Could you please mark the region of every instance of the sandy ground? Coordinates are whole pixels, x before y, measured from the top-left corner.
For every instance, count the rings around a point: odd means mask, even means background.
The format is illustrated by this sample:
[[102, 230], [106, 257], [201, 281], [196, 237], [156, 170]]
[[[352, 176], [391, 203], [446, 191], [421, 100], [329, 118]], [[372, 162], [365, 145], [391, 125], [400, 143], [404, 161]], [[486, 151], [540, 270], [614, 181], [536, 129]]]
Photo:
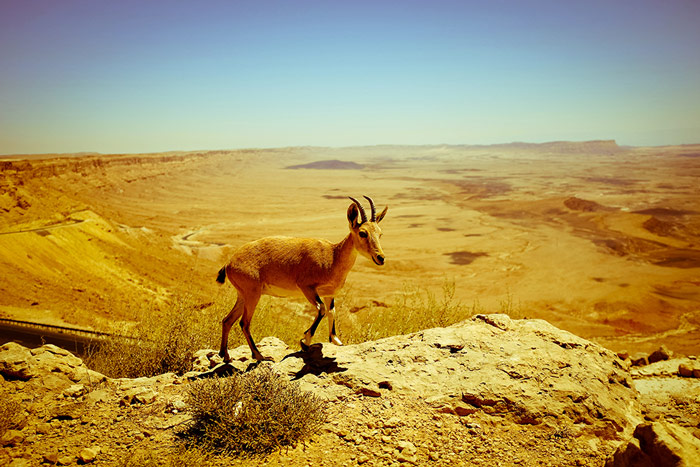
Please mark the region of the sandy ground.
[[[390, 206], [382, 227], [386, 264], [381, 268], [360, 257], [346, 283], [354, 305], [391, 301], [409, 288], [424, 288], [439, 295], [444, 283], [455, 282], [457, 299], [465, 306], [488, 312], [506, 312], [515, 317], [544, 318], [555, 325], [616, 350], [648, 352], [664, 344], [680, 354], [698, 354], [700, 342], [700, 146], [649, 148], [622, 148], [610, 142], [485, 146], [382, 146], [358, 148], [303, 148], [214, 152], [15, 159], [0, 160], [0, 275], [0, 316], [104, 328], [114, 320], [127, 320], [145, 306], [158, 306], [177, 294], [188, 294], [205, 304], [220, 293], [213, 279], [230, 251], [243, 243], [266, 235], [286, 235], [340, 240], [347, 234], [347, 196], [371, 195], [379, 207]], [[362, 168], [328, 161], [354, 161]], [[286, 168], [311, 163], [313, 168]]]

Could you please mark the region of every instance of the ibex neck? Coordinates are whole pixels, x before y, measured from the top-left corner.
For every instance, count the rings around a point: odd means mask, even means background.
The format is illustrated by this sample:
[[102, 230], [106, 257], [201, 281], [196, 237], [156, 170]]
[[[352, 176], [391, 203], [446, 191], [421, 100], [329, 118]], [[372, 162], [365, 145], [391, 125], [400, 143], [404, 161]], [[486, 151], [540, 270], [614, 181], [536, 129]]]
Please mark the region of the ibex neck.
[[342, 241], [335, 245], [334, 252], [334, 263], [342, 269], [349, 271], [353, 266], [357, 256], [357, 251], [354, 244], [352, 234], [348, 234]]

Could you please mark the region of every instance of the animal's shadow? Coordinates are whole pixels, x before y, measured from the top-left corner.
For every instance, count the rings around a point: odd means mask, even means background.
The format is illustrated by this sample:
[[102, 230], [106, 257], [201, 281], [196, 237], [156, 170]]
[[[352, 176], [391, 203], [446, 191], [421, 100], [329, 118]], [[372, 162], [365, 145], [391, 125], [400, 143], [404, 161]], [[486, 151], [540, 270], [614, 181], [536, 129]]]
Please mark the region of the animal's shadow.
[[[300, 370], [293, 374], [292, 380], [297, 380], [308, 374], [312, 374], [318, 376], [324, 373], [328, 374], [347, 371], [347, 369], [338, 365], [335, 358], [324, 356], [322, 352], [323, 345], [320, 343], [312, 345], [306, 349], [286, 355], [282, 360], [292, 357], [303, 359], [304, 365]], [[244, 371], [237, 368], [230, 363], [223, 363], [206, 372], [190, 377], [191, 380], [219, 377], [229, 377], [235, 375], [240, 375], [252, 371], [263, 362], [256, 361], [250, 363]]]
[[295, 375], [291, 380], [297, 380], [308, 374], [312, 374], [318, 376], [324, 373], [328, 374], [347, 371], [347, 368], [340, 367], [337, 363], [335, 358], [324, 356], [322, 352], [323, 345], [319, 343], [312, 345], [305, 350], [289, 354], [282, 359], [284, 360], [290, 357], [302, 358], [304, 365]]

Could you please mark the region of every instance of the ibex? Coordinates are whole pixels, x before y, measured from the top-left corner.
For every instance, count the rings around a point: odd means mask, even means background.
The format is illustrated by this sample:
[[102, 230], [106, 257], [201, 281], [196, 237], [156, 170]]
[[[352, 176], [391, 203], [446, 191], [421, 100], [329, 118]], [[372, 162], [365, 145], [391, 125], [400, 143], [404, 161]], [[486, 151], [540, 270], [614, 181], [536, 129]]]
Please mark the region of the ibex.
[[362, 205], [354, 197], [347, 211], [350, 233], [341, 241], [335, 244], [322, 239], [281, 237], [277, 236], [263, 238], [243, 245], [234, 252], [230, 260], [218, 273], [217, 282], [224, 284], [227, 276], [239, 294], [232, 310], [222, 321], [222, 340], [219, 354], [227, 362], [231, 360], [228, 351], [228, 338], [231, 327], [240, 317], [240, 325], [254, 358], [259, 361], [266, 360], [256, 347], [250, 332], [250, 324], [258, 301], [263, 294], [283, 297], [303, 296], [317, 309], [317, 315], [310, 328], [306, 330], [300, 343], [303, 350], [307, 350], [318, 325], [328, 311], [329, 342], [338, 345], [343, 345], [336, 334], [334, 296], [344, 285], [346, 278], [356, 259], [358, 252], [380, 266], [384, 264], [385, 257], [379, 241], [382, 233], [378, 223], [385, 217], [388, 206], [377, 216], [373, 200], [365, 195], [370, 205], [371, 215], [369, 221]]

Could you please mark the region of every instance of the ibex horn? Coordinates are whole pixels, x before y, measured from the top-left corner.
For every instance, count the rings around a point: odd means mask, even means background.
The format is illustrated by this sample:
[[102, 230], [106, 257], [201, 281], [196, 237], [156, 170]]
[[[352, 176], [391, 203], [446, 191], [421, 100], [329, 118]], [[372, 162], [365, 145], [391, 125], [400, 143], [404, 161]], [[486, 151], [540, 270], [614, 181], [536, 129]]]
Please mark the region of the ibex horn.
[[370, 197], [366, 196], [363, 197], [366, 199], [367, 199], [370, 205], [371, 209], [371, 217], [370, 221], [373, 222], [377, 221], [376, 220], [376, 209], [372, 199]]
[[[360, 202], [355, 199], [351, 197], [349, 197], [354, 203], [358, 208], [361, 216], [361, 223], [366, 223], [367, 219], [366, 213]], [[374, 211], [375, 210], [371, 211], [374, 212]]]

